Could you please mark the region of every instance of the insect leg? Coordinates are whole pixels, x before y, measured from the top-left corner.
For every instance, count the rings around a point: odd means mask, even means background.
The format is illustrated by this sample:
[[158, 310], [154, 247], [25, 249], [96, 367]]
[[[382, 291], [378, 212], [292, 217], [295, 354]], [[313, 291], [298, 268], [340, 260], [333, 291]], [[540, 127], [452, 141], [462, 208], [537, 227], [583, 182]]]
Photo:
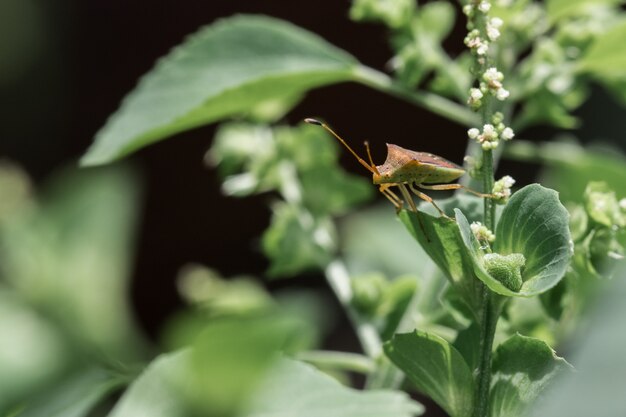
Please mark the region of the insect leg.
[[494, 194], [487, 194], [476, 191], [466, 187], [460, 184], [448, 184], [430, 185], [418, 184], [418, 187], [425, 189], [434, 190], [451, 190], [462, 189], [467, 192], [471, 193], [477, 196], [484, 198], [495, 198]]
[[397, 183], [392, 185], [397, 185], [401, 192], [404, 198], [408, 203], [411, 208], [412, 211], [416, 212], [418, 211], [416, 206], [405, 184], [399, 183]]
[[[443, 211], [434, 201], [431, 197], [420, 191], [412, 184], [408, 184], [412, 192], [422, 199], [432, 204], [438, 211], [441, 215], [441, 216], [446, 218], [451, 219], [450, 217], [446, 215]], [[422, 186], [418, 184], [418, 188]]]
[[405, 202], [401, 199], [394, 193], [390, 190], [388, 185], [382, 185], [379, 187], [379, 191], [396, 207], [396, 211], [399, 212], [402, 208]]

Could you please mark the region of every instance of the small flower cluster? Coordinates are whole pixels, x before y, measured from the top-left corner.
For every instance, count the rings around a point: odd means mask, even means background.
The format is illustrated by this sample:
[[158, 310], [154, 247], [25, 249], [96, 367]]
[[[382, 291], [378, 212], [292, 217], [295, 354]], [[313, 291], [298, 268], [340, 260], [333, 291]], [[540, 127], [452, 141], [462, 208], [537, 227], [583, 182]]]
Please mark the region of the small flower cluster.
[[479, 242], [480, 241], [489, 243], [493, 243], [495, 241], [495, 237], [494, 233], [485, 226], [481, 222], [475, 221], [470, 226], [472, 232]]
[[515, 135], [512, 129], [504, 125], [502, 113], [497, 112], [493, 115], [492, 120], [493, 124], [484, 124], [482, 132], [477, 128], [470, 128], [467, 133], [469, 138], [477, 141], [484, 150], [491, 150], [496, 148], [499, 144], [499, 139], [507, 141], [512, 139]]
[[506, 100], [511, 93], [503, 87], [504, 75], [494, 67], [489, 67], [482, 75], [482, 79], [479, 85], [479, 88], [471, 88], [469, 91], [468, 103], [472, 109], [477, 110], [482, 106], [482, 98], [487, 94], [491, 94], [501, 101]]
[[482, 77], [482, 81], [480, 84], [481, 90], [486, 90], [492, 93], [498, 100], [503, 101], [509, 97], [509, 91], [503, 88], [502, 82], [504, 79], [504, 75], [494, 67], [490, 67], [483, 73]]
[[496, 198], [497, 203], [506, 203], [511, 195], [511, 187], [517, 182], [510, 176], [506, 175], [499, 180], [495, 182], [492, 193]]
[[481, 38], [480, 33], [477, 29], [472, 29], [464, 39], [464, 44], [477, 55], [480, 57], [484, 56], [488, 51], [489, 45], [489, 41]]

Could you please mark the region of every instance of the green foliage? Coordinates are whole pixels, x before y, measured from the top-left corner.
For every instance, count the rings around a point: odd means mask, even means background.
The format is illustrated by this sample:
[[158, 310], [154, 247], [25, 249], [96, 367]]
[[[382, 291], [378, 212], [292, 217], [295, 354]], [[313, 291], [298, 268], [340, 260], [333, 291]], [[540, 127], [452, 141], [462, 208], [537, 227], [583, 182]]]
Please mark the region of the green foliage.
[[503, 255], [521, 254], [526, 258], [522, 274], [523, 283], [519, 291], [513, 291], [490, 274], [487, 270], [480, 244], [475, 238], [463, 213], [457, 209], [457, 219], [463, 240], [472, 258], [476, 275], [492, 290], [502, 295], [511, 296], [532, 296], [546, 291], [556, 285], [565, 273], [571, 256], [570, 237], [567, 212], [559, 200], [556, 192], [535, 184], [523, 188], [514, 194], [503, 211], [497, 226], [493, 252]]
[[401, 211], [399, 215], [400, 220], [404, 223], [410, 233], [418, 242], [424, 250], [452, 283], [457, 287], [468, 305], [475, 310], [479, 304], [477, 282], [474, 278], [472, 257], [465, 246], [458, 226], [452, 219], [441, 217], [436, 217], [420, 212]]
[[542, 341], [519, 335], [514, 335], [498, 347], [493, 358], [493, 375], [490, 396], [490, 417], [511, 417], [524, 416], [528, 407], [535, 404], [539, 396], [545, 393], [546, 387], [556, 378], [573, 369], [564, 359], [557, 357], [552, 349]]
[[24, 415], [85, 415], [115, 387], [120, 385], [119, 372], [102, 369], [121, 368], [143, 357], [144, 343], [131, 317], [126, 300], [127, 286], [138, 189], [137, 179], [131, 170], [122, 168], [99, 170], [78, 174], [72, 170], [65, 170], [46, 185], [43, 198], [36, 200], [28, 191], [28, 181], [14, 169], [5, 168], [0, 171], [0, 194], [6, 197], [5, 209], [0, 217], [0, 337], [0, 367], [3, 376], [0, 382], [0, 414], [6, 414], [14, 407], [24, 408]]
[[565, 378], [560, 379], [549, 395], [543, 401], [534, 403], [532, 412], [527, 415], [535, 417], [552, 415], [559, 416], [583, 416], [592, 414], [599, 417], [617, 416], [626, 413], [626, 403], [623, 399], [623, 388], [626, 383], [626, 361], [622, 360], [626, 346], [626, 304], [623, 300], [626, 296], [625, 264], [622, 264], [618, 273], [619, 279], [612, 280], [600, 294], [601, 300], [592, 313], [590, 323], [582, 338], [578, 339], [574, 350], [570, 355], [577, 369], [577, 373], [568, 373]]
[[423, 411], [423, 407], [409, 398], [405, 393], [379, 390], [359, 391], [345, 387], [332, 378], [306, 364], [294, 360], [282, 359], [267, 377], [265, 383], [261, 385], [256, 395], [252, 398], [249, 412], [243, 414], [244, 417], [279, 417], [287, 415], [305, 417], [327, 416], [332, 417], [375, 417], [379, 416], [400, 417], [407, 417], [420, 415]]
[[[291, 308], [281, 309], [260, 286], [243, 276], [225, 280], [208, 268], [193, 266], [182, 271], [178, 290], [192, 307], [172, 322], [164, 338], [177, 352], [158, 356], [122, 396], [111, 413], [111, 417], [217, 415], [224, 417], [296, 416], [373, 416], [407, 417], [421, 413], [423, 408], [399, 391], [405, 376], [453, 417], [522, 416], [553, 379], [570, 368], [545, 342], [515, 333], [519, 331], [551, 341], [564, 340], [602, 277], [610, 276], [623, 259], [626, 222], [623, 158], [589, 153], [569, 144], [513, 145], [513, 155], [554, 164], [550, 176], [571, 214], [563, 207], [556, 192], [534, 183], [514, 193], [504, 208], [492, 211], [492, 200], [457, 196], [438, 203], [450, 217], [440, 216], [429, 203], [397, 214], [419, 248], [391, 222], [391, 209], [346, 220], [343, 245], [333, 221], [370, 197], [375, 187], [338, 169], [337, 142], [312, 126], [270, 127], [265, 123], [279, 121], [311, 89], [345, 81], [355, 81], [429, 109], [461, 124], [477, 125], [479, 117], [463, 108], [471, 86], [470, 108], [477, 109], [484, 92], [482, 124], [493, 122], [499, 135], [510, 125], [518, 131], [540, 123], [570, 129], [580, 124], [573, 112], [587, 99], [593, 80], [626, 98], [624, 15], [617, 0], [548, 0], [543, 3], [521, 0], [509, 6], [498, 3], [467, 4], [468, 28], [490, 47], [452, 56], [441, 45], [455, 26], [456, 10], [449, 2], [354, 0], [349, 14], [353, 20], [384, 23], [390, 34], [392, 78], [369, 67], [310, 33], [283, 21], [261, 16], [236, 16], [205, 27], [167, 55], [141, 81], [99, 133], [82, 163], [88, 166], [109, 162], [164, 138], [195, 127], [235, 117], [245, 121], [221, 126], [207, 160], [221, 172], [225, 194], [240, 197], [264, 193], [271, 195], [272, 220], [260, 243], [270, 262], [268, 277], [293, 277], [308, 269], [323, 270], [368, 357], [320, 351], [296, 354], [322, 366], [347, 383], [343, 370], [366, 373], [365, 392], [353, 390], [315, 369], [285, 356], [312, 347], [313, 333], [298, 311], [308, 309], [306, 302], [292, 296]], [[84, 179], [67, 179], [39, 204], [31, 198], [30, 185], [15, 167], [0, 166], [0, 268], [0, 336], [18, 334], [0, 344], [1, 391], [0, 414], [85, 416], [127, 378], [126, 361], [142, 357], [141, 342], [123, 301], [136, 186], [124, 174], [85, 174]], [[508, 187], [493, 188], [494, 152], [486, 148], [467, 163], [486, 193], [499, 193], [500, 203], [508, 199]], [[479, 220], [495, 232], [495, 240], [474, 235]], [[496, 95], [494, 88], [505, 78], [510, 98]], [[108, 357], [106, 361], [83, 355], [94, 349]], [[500, 344], [490, 361], [494, 336]], [[29, 361], [12, 360], [24, 350]], [[504, 73], [490, 80], [486, 72]], [[54, 380], [66, 382], [50, 390]]]
[[136, 358], [138, 341], [125, 297], [130, 260], [130, 250], [135, 220], [138, 187], [132, 171], [124, 169], [110, 169], [78, 174], [69, 170], [60, 174], [46, 188], [46, 195], [39, 204], [40, 208], [17, 213], [12, 222], [5, 224], [0, 233], [3, 249], [0, 254], [3, 280], [31, 304], [55, 319], [80, 342], [114, 357]]
[[398, 367], [404, 371], [413, 384], [423, 393], [428, 395], [452, 417], [458, 417], [471, 416], [473, 409], [474, 383], [471, 370], [459, 352], [451, 345], [442, 338], [416, 330], [414, 333], [396, 334], [390, 341], [385, 344], [385, 353]]
[[304, 326], [298, 319], [283, 316], [273, 312], [264, 311], [249, 315], [228, 317], [208, 321], [200, 319], [178, 322], [170, 336], [174, 342], [187, 348], [172, 354], [163, 355], [151, 364], [126, 392], [111, 414], [112, 417], [134, 416], [143, 414], [156, 416], [187, 415], [192, 413], [229, 416], [241, 412], [244, 401], [262, 380], [275, 362], [279, 351], [297, 349], [306, 333]]
[[59, 386], [54, 387], [39, 397], [30, 405], [19, 413], [19, 417], [84, 417], [89, 415], [95, 405], [101, 402], [113, 392], [121, 388], [125, 381], [120, 377], [99, 369], [88, 369], [70, 378]]
[[125, 98], [120, 108], [96, 136], [96, 141], [81, 162], [87, 166], [109, 162], [156, 141], [179, 132], [235, 115], [247, 114], [262, 106], [277, 106], [279, 116], [309, 89], [352, 79], [352, 73], [357, 63], [352, 57], [327, 43], [318, 37], [286, 22], [262, 16], [236, 16], [202, 29], [158, 62], [155, 68], [142, 79], [134, 92]]
[[305, 124], [297, 128], [280, 127], [272, 129], [251, 125], [233, 124], [222, 127], [218, 133], [215, 143], [208, 155], [208, 161], [217, 167], [225, 177], [224, 189], [229, 195], [240, 196], [264, 192], [277, 191], [283, 199], [272, 206], [273, 215], [271, 224], [262, 238], [262, 249], [272, 262], [268, 274], [273, 277], [290, 277], [303, 270], [325, 267], [335, 255], [337, 249], [335, 241], [336, 230], [331, 217], [343, 213], [353, 206], [367, 199], [373, 192], [363, 179], [347, 174], [337, 166], [338, 151], [333, 139], [319, 129]]

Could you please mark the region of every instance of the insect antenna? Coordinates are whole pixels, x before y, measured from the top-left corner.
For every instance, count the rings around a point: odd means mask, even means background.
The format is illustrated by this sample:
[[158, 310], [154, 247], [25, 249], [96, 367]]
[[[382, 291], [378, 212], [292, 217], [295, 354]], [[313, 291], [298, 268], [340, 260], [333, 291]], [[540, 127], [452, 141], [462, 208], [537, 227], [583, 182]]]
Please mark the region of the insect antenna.
[[371, 154], [369, 143], [370, 142], [366, 141], [364, 143], [368, 157], [371, 167], [373, 168], [376, 174], [380, 175], [380, 174], [373, 161]]
[[342, 138], [327, 125], [324, 123], [312, 118], [307, 118], [303, 120], [307, 123], [315, 125], [320, 126], [326, 130], [344, 145], [353, 156], [358, 160], [360, 164], [364, 166], [366, 169], [374, 174], [380, 174], [371, 160], [371, 155], [369, 156], [371, 165], [361, 158]]

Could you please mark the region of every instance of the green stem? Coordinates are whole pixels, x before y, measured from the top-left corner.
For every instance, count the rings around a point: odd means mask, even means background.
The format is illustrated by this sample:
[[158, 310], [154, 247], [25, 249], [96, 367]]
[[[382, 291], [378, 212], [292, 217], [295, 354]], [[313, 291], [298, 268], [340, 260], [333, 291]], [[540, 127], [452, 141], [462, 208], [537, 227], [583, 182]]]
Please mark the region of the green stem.
[[329, 285], [335, 294], [351, 322], [364, 351], [369, 357], [376, 359], [382, 355], [382, 341], [375, 326], [370, 322], [362, 318], [354, 309], [351, 304], [353, 296], [352, 288], [349, 275], [345, 266], [340, 260], [335, 260], [328, 265], [325, 271], [326, 278]]
[[465, 126], [474, 126], [479, 122], [476, 114], [463, 105], [454, 102], [439, 95], [423, 91], [413, 91], [393, 81], [390, 77], [383, 73], [368, 67], [362, 66], [357, 66], [354, 71], [355, 81], [359, 82], [374, 89], [381, 91], [402, 99], [410, 103], [426, 109], [447, 119]]
[[374, 371], [376, 367], [375, 363], [371, 358], [359, 354], [333, 351], [305, 351], [297, 354], [297, 359], [307, 362], [318, 367], [335, 369], [360, 373], [364, 374], [368, 374]]
[[491, 360], [492, 350], [497, 322], [500, 314], [500, 310], [498, 301], [488, 288], [483, 285], [483, 295], [480, 329], [479, 350], [480, 354], [479, 359], [475, 400], [474, 417], [487, 417], [489, 413], [489, 394], [491, 382]]

